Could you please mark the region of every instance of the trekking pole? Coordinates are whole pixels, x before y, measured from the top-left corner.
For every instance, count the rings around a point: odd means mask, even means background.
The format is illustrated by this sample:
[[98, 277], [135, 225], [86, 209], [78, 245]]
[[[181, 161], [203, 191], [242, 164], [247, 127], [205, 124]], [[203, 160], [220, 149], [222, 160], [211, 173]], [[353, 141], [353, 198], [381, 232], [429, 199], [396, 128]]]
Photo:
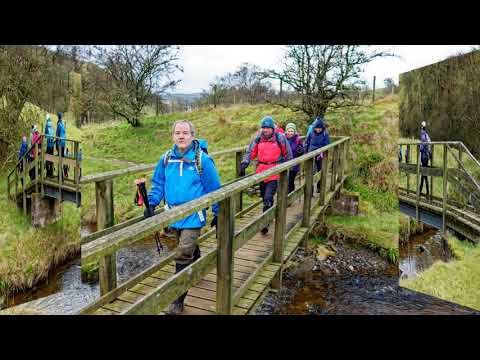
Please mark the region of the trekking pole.
[[[145, 187], [146, 180], [143, 178], [139, 179], [136, 179], [135, 182], [137, 189], [134, 201], [136, 206], [141, 206], [144, 204], [147, 209], [149, 208], [148, 196], [147, 194], [146, 185]], [[155, 238], [157, 250], [160, 256], [163, 249], [163, 246], [160, 240], [160, 237], [158, 231], [154, 234]]]

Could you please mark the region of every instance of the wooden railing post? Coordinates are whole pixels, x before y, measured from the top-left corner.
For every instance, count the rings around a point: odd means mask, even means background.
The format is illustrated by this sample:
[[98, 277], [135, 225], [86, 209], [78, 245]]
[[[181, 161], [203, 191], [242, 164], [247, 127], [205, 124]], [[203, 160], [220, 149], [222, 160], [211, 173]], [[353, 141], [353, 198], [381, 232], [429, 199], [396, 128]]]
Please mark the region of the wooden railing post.
[[305, 180], [303, 208], [303, 212], [302, 227], [310, 227], [311, 200], [313, 195], [313, 186], [314, 186], [313, 182], [314, 162], [314, 157], [305, 161], [304, 164]]
[[340, 182], [344, 180], [343, 179], [345, 171], [346, 145], [345, 141], [344, 143], [341, 144], [340, 163], [338, 180], [336, 181]]
[[59, 194], [60, 202], [62, 202], [62, 193], [63, 173], [63, 156], [62, 149], [59, 141], [58, 148], [59, 162], [58, 169], [59, 189]]
[[[96, 208], [97, 230], [98, 231], [105, 229], [114, 225], [114, 213], [113, 190], [113, 180], [100, 181], [95, 183], [96, 197]], [[116, 271], [116, 252], [102, 258], [99, 263], [99, 272], [100, 294], [103, 295], [113, 289], [117, 286]]]
[[[288, 182], [288, 171], [283, 171], [280, 175], [278, 190], [275, 222], [275, 228], [273, 250], [273, 262], [279, 263], [283, 265], [283, 255], [285, 234], [286, 225]], [[283, 266], [281, 266], [276, 275], [272, 280], [271, 286], [275, 289], [281, 289]]]
[[231, 195], [219, 203], [218, 226], [217, 232], [218, 236], [217, 278], [216, 299], [216, 304], [217, 314], [223, 314], [227, 315], [232, 313], [233, 303], [233, 268], [234, 264], [233, 253], [234, 226], [235, 216], [234, 201]]
[[320, 186], [319, 205], [322, 205], [321, 206], [325, 205], [326, 190], [327, 186], [328, 166], [328, 160], [330, 156], [328, 151], [324, 153], [324, 156], [322, 166], [320, 182]]
[[[236, 196], [235, 203], [235, 207], [236, 213], [237, 213], [243, 210], [243, 191], [242, 191]], [[236, 177], [238, 178], [240, 177], [241, 165], [243, 151], [238, 151], [234, 154], [236, 154]]]
[[[433, 199], [434, 193], [433, 195], [434, 187], [434, 177], [432, 176], [430, 176], [430, 201], [433, 201]], [[432, 152], [431, 167], [434, 167], [434, 149], [435, 147], [433, 143], [431, 148]]]
[[41, 166], [40, 171], [41, 177], [40, 175], [41, 183], [41, 193], [42, 199], [44, 196], [44, 188], [45, 168], [45, 160], [46, 144], [47, 146], [44, 136], [43, 139], [42, 143], [44, 144], [42, 148], [41, 155]]
[[74, 177], [76, 192], [76, 204], [78, 207], [78, 196], [80, 191], [79, 178], [79, 174], [80, 172], [78, 156], [79, 150], [79, 143], [75, 141], [74, 144], [74, 154], [75, 160]]
[[448, 157], [447, 146], [448, 145], [444, 144], [443, 168], [443, 199], [442, 220], [442, 230], [443, 234], [446, 234], [446, 206], [448, 193], [447, 192], [447, 165]]
[[[410, 145], [408, 144], [406, 147], [405, 156], [407, 165], [408, 164], [410, 163], [411, 155], [410, 149]], [[411, 174], [407, 173], [407, 195], [409, 194], [410, 188], [410, 175]], [[407, 156], [408, 153], [408, 158]]]
[[416, 148], [417, 162], [417, 171], [416, 190], [416, 220], [419, 221], [419, 210], [420, 190], [420, 145], [418, 144]]
[[331, 176], [330, 191], [334, 191], [335, 189], [335, 178], [337, 163], [337, 158], [338, 148], [335, 147], [331, 149], [332, 157], [332, 169]]
[[35, 192], [38, 193], [39, 175], [39, 162], [38, 141], [35, 145], [34, 151], [35, 153], [34, 167], [35, 177]]
[[23, 204], [24, 215], [27, 215], [27, 211], [26, 194], [25, 190], [26, 186], [26, 178], [25, 174], [27, 173], [27, 169], [25, 168], [27, 167], [26, 156], [24, 156], [22, 160], [23, 167], [22, 174], [23, 183], [22, 186]]

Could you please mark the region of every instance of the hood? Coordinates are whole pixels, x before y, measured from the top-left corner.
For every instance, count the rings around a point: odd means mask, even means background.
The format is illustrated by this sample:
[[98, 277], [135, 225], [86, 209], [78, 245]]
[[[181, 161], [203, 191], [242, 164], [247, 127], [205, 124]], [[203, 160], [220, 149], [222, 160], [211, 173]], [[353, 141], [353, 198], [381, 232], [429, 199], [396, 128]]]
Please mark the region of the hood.
[[317, 118], [316, 118], [312, 125], [312, 129], [319, 128], [325, 129], [325, 125], [321, 118], [319, 117]]

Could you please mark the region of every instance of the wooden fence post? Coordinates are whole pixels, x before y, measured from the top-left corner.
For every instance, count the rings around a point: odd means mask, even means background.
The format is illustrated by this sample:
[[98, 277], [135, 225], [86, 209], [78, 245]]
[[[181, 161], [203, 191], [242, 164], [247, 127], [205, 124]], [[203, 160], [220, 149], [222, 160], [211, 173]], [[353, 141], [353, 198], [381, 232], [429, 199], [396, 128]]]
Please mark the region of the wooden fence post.
[[232, 313], [233, 303], [233, 248], [235, 212], [233, 199], [231, 196], [226, 198], [219, 203], [218, 226], [218, 243], [217, 272], [216, 305], [217, 314], [222, 314], [227, 315]]
[[44, 196], [44, 181], [45, 175], [44, 175], [46, 171], [45, 170], [45, 160], [46, 144], [47, 146], [45, 139], [42, 134], [43, 139], [42, 143], [44, 144], [41, 153], [41, 168], [40, 172], [41, 176], [41, 193], [42, 199]]
[[23, 182], [22, 186], [23, 204], [24, 215], [27, 215], [27, 209], [26, 194], [25, 190], [26, 186], [26, 178], [25, 174], [27, 173], [26, 165], [27, 167], [26, 156], [24, 156], [22, 160], [23, 165], [22, 176]]
[[345, 166], [346, 148], [346, 144], [345, 142], [341, 144], [340, 162], [339, 173], [339, 174], [337, 182], [339, 183], [344, 180], [343, 179], [345, 171]]
[[275, 289], [280, 289], [282, 282], [283, 260], [283, 256], [286, 222], [286, 217], [288, 185], [288, 170], [282, 172], [280, 175], [277, 199], [277, 205], [276, 209], [274, 241], [273, 248], [273, 262], [282, 264], [276, 275], [272, 280], [271, 286]]
[[[114, 213], [113, 190], [113, 180], [106, 180], [95, 183], [96, 197], [96, 207], [97, 231], [99, 231], [110, 227], [114, 225]], [[113, 253], [102, 258], [99, 263], [99, 271], [100, 293], [102, 295], [112, 290], [117, 286], [116, 270], [116, 253]]]
[[75, 160], [74, 177], [76, 192], [76, 204], [78, 208], [79, 201], [78, 197], [80, 190], [80, 183], [79, 185], [80, 177], [80, 170], [78, 157], [79, 153], [79, 143], [75, 141], [74, 144], [74, 154]]
[[420, 190], [420, 146], [418, 143], [416, 148], [417, 162], [417, 171], [416, 190], [416, 220], [419, 221], [419, 210]]
[[337, 164], [337, 158], [338, 148], [331, 148], [332, 156], [332, 168], [331, 177], [330, 190], [333, 191], [335, 190], [335, 176]]
[[322, 161], [322, 166], [320, 182], [320, 189], [319, 204], [323, 206], [324, 204], [325, 206], [326, 189], [328, 172], [328, 167], [329, 151], [328, 151], [324, 153], [324, 157]]
[[35, 151], [34, 169], [35, 175], [35, 192], [38, 193], [39, 175], [39, 162], [38, 141], [35, 145], [34, 151]]
[[[406, 150], [405, 154], [406, 160], [406, 164], [409, 164], [410, 162], [411, 157], [410, 148], [410, 144], [406, 145]], [[407, 195], [409, 194], [410, 188], [410, 175], [407, 171]], [[408, 158], [407, 156], [408, 153]]]
[[[234, 154], [236, 154], [236, 177], [238, 178], [240, 177], [241, 163], [242, 159], [243, 151], [238, 151]], [[243, 207], [243, 191], [241, 191], [237, 196], [235, 200], [235, 207], [236, 213], [242, 211]]]
[[443, 199], [442, 220], [442, 230], [443, 234], [446, 234], [446, 206], [448, 193], [446, 192], [448, 191], [447, 186], [447, 165], [448, 157], [447, 146], [448, 145], [444, 144], [443, 168]]
[[[430, 178], [430, 200], [433, 201], [433, 199], [434, 193], [433, 195], [434, 187], [434, 178], [432, 175]], [[431, 148], [432, 152], [431, 167], [435, 166], [434, 165], [434, 149], [435, 147], [433, 143]]]

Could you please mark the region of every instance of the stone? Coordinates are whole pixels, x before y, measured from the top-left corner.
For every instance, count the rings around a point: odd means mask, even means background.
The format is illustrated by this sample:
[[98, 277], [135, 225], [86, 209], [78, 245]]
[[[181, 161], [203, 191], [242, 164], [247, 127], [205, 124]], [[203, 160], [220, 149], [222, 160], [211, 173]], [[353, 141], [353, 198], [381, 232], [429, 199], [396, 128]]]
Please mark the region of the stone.
[[352, 193], [340, 193], [333, 203], [331, 207], [331, 213], [334, 215], [344, 215], [357, 216], [359, 211], [359, 195]]
[[32, 226], [37, 227], [43, 227], [47, 225], [51, 224], [55, 222], [60, 218], [61, 214], [61, 208], [60, 201], [56, 199], [41, 197], [41, 193], [32, 193], [31, 212], [31, 216]]

